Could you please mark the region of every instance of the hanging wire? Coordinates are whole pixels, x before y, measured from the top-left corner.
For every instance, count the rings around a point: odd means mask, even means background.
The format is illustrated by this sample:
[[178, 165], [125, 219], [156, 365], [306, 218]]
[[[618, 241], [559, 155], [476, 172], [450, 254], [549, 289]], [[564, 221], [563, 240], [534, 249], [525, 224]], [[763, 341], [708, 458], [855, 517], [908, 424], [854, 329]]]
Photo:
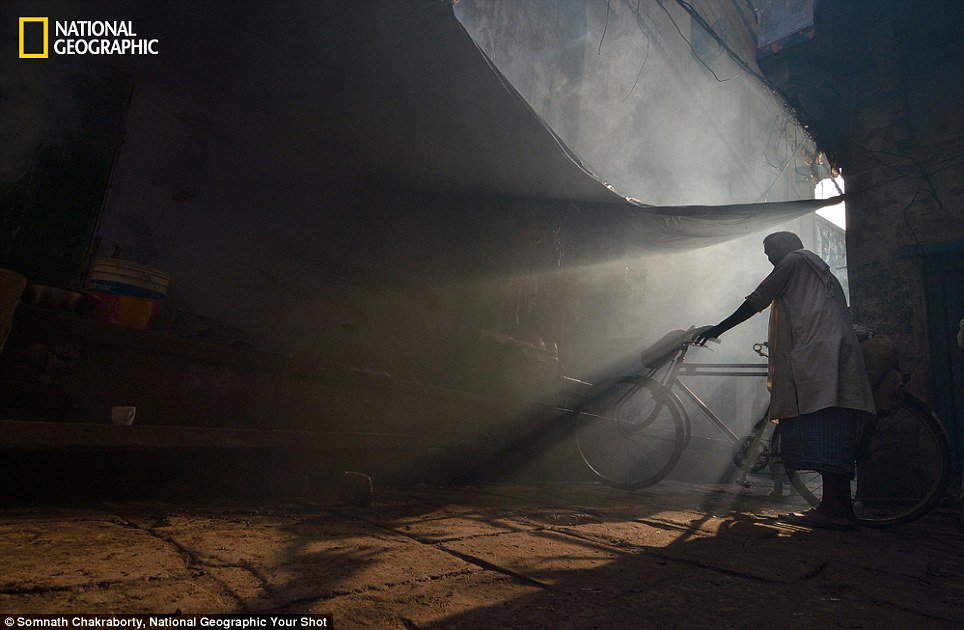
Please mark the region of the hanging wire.
[[[733, 0], [733, 5], [740, 19], [751, 36], [755, 36], [755, 30], [753, 26], [749, 21], [737, 0]], [[756, 21], [756, 11], [751, 6], [751, 11], [754, 17], [754, 21]]]
[[765, 201], [767, 194], [780, 179], [793, 161], [796, 159], [796, 155], [800, 148], [804, 145], [808, 138], [804, 137], [797, 146], [793, 149], [793, 153], [788, 161], [784, 165], [770, 184], [764, 191], [758, 201]]
[[764, 160], [771, 168], [778, 169], [786, 168], [780, 165], [786, 159], [778, 159], [775, 164], [768, 154], [770, 146], [777, 147], [787, 144], [785, 142], [781, 143], [777, 143], [774, 138], [778, 121], [782, 121], [782, 128], [780, 134], [785, 140], [787, 133], [787, 128], [792, 118], [788, 112], [785, 116], [781, 117], [775, 115], [767, 135], [767, 139], [764, 145], [766, 148], [763, 154]]
[[[703, 60], [690, 41], [686, 37], [681, 30], [679, 26], [667, 8], [660, 2], [658, 4], [663, 10], [669, 18], [682, 39], [686, 42], [694, 54], [699, 63], [705, 67], [715, 78], [720, 83], [731, 80], [739, 76], [743, 73], [742, 69], [734, 75], [733, 75], [722, 80], [711, 67]], [[718, 42], [722, 41], [716, 32], [704, 22], [701, 24], [705, 26]]]
[[877, 189], [902, 179], [916, 176], [921, 178], [928, 187], [926, 192], [930, 193], [941, 208], [946, 210], [941, 198], [934, 185], [931, 178], [935, 175], [946, 170], [964, 166], [964, 151], [938, 160], [929, 164], [922, 164], [910, 156], [877, 150], [873, 150], [851, 143], [850, 146], [861, 150], [872, 158], [874, 153], [889, 155], [907, 160], [914, 166], [916, 170], [901, 172], [896, 166], [875, 158], [876, 162], [899, 173], [893, 177], [879, 182], [863, 190], [871, 190]]
[[691, 5], [683, 0], [676, 0], [677, 4], [680, 6], [716, 40], [734, 62], [750, 75], [755, 77], [769, 89], [777, 93], [777, 91], [774, 85], [765, 77], [757, 72], [732, 49], [713, 29]]
[[902, 209], [901, 213], [904, 220], [905, 224], [910, 232], [918, 251], [923, 252], [923, 247], [916, 231], [911, 223], [909, 215], [909, 210], [916, 202], [921, 193], [933, 194], [931, 191], [923, 189], [919, 189], [914, 195], [910, 202]]
[[642, 72], [645, 67], [649, 57], [651, 45], [651, 40], [647, 37], [647, 43], [646, 52], [640, 68], [638, 72], [635, 80], [633, 85], [630, 90], [622, 100], [623, 103], [627, 100], [634, 90], [639, 82]]
[[608, 29], [609, 19], [611, 7], [611, 0], [607, 0], [607, 9], [605, 21], [604, 28], [599, 44], [597, 52], [597, 55], [600, 55], [603, 42], [605, 38]]

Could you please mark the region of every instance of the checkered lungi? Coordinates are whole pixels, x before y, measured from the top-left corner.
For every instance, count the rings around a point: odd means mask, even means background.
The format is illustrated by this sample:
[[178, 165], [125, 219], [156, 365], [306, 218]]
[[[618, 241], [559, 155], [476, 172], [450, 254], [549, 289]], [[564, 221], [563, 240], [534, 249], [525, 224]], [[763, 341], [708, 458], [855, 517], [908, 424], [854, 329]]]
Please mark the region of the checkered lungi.
[[848, 475], [852, 479], [855, 473], [855, 458], [858, 421], [862, 413], [857, 410], [835, 407], [830, 407], [819, 411], [794, 417], [779, 419], [780, 447], [784, 466], [788, 469], [799, 470], [810, 470]]

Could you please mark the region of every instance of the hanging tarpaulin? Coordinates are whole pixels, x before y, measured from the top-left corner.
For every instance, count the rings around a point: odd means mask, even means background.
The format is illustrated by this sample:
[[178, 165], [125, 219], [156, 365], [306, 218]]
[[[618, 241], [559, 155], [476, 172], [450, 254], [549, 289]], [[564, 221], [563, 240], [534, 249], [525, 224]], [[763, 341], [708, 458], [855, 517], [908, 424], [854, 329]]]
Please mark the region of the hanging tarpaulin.
[[[498, 0], [462, 0], [454, 6], [455, 15], [506, 94], [488, 93], [491, 100], [517, 102], [517, 117], [485, 118], [493, 131], [515, 125], [524, 130], [538, 124], [552, 143], [529, 143], [524, 152], [501, 155], [508, 171], [533, 174], [532, 183], [566, 182], [552, 198], [573, 203], [602, 222], [616, 226], [635, 243], [678, 249], [701, 247], [757, 232], [813, 211], [827, 203], [813, 200], [813, 184], [823, 167], [816, 146], [788, 109], [749, 67], [755, 49], [752, 41], [735, 40], [725, 25], [740, 14], [730, 4], [707, 6], [699, 13], [687, 3], [589, 3], [567, 0], [547, 5]], [[720, 48], [724, 43], [736, 53], [716, 56], [701, 54], [693, 33]], [[544, 182], [539, 180], [535, 165], [555, 165]], [[559, 155], [569, 162], [559, 166]], [[743, 54], [742, 65], [733, 57]]]

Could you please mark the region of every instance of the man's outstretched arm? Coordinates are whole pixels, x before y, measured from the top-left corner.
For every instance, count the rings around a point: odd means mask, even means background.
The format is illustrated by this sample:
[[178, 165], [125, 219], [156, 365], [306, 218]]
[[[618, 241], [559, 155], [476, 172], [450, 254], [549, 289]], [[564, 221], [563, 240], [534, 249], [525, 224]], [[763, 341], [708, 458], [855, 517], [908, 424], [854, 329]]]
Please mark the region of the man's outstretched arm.
[[696, 337], [695, 343], [702, 346], [710, 339], [717, 338], [724, 333], [748, 319], [757, 312], [756, 308], [748, 301], [744, 301], [736, 311], [717, 325], [706, 330]]

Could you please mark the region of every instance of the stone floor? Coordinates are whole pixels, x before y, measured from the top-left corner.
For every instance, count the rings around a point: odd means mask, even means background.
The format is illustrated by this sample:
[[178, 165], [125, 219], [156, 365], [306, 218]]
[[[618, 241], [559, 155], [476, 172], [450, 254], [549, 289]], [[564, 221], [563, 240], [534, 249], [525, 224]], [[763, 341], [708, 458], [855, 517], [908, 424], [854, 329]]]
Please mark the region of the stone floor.
[[326, 496], [208, 502], [111, 501], [6, 507], [0, 517], [0, 613], [127, 613], [178, 614], [275, 612], [331, 614], [336, 628], [409, 628], [751, 628], [960, 628], [964, 590], [964, 550], [957, 511], [939, 508], [919, 521], [896, 528], [841, 532], [814, 530], [782, 524], [773, 517], [801, 504], [769, 500], [763, 488], [664, 482], [646, 490], [626, 492], [591, 483], [542, 483], [377, 489], [371, 508], [345, 506]]

